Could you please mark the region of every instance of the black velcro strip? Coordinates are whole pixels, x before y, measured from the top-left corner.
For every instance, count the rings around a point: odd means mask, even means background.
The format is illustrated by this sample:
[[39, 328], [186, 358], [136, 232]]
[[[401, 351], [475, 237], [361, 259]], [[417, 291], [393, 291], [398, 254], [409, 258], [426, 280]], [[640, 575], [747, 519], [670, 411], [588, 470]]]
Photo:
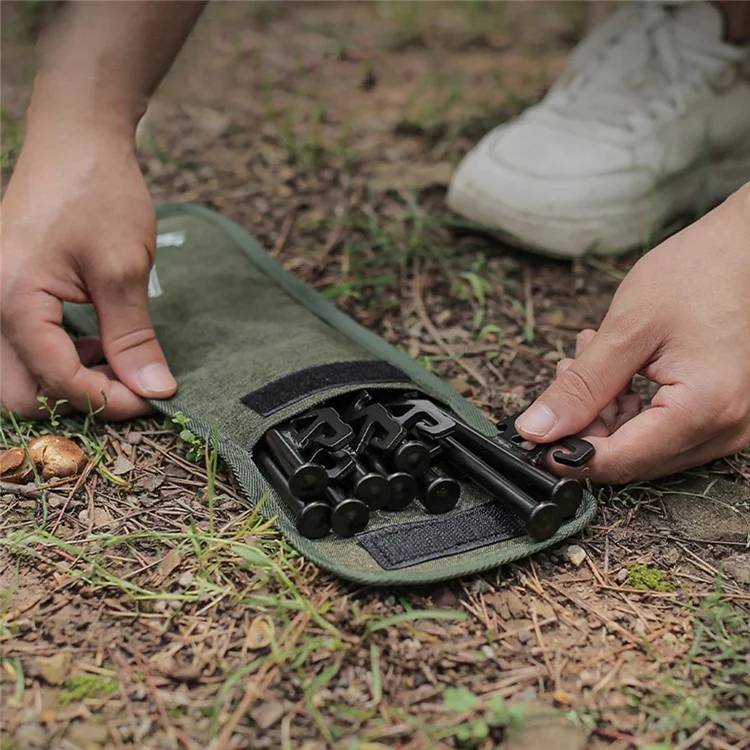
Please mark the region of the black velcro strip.
[[386, 362], [379, 360], [365, 360], [334, 363], [310, 367], [280, 378], [249, 393], [240, 399], [243, 404], [263, 416], [267, 416], [310, 395], [342, 386], [408, 381], [408, 377], [401, 370]]
[[383, 569], [390, 570], [407, 567], [435, 559], [446, 557], [482, 547], [525, 534], [524, 524], [516, 515], [497, 503], [488, 503], [468, 510], [450, 513], [414, 523], [384, 527], [356, 535], [357, 540]]

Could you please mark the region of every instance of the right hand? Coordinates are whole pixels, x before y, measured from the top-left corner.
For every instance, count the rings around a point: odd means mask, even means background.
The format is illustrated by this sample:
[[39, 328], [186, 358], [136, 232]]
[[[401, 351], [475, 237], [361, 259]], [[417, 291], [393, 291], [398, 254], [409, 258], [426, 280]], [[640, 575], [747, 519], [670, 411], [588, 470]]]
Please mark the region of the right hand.
[[[43, 127], [29, 132], [2, 205], [2, 264], [0, 270], [0, 375], [2, 407], [30, 418], [44, 418], [37, 396], [48, 396], [50, 405], [63, 398], [76, 410], [101, 409], [104, 418], [128, 419], [151, 411], [144, 398], [167, 398], [176, 391], [176, 383], [169, 370], [149, 317], [147, 290], [149, 273], [154, 261], [156, 224], [153, 205], [135, 157], [133, 137], [78, 124], [66, 125], [53, 120]], [[101, 340], [72, 340], [62, 327], [63, 302], [93, 303], [99, 321]], [[93, 366], [103, 353], [109, 365]]]

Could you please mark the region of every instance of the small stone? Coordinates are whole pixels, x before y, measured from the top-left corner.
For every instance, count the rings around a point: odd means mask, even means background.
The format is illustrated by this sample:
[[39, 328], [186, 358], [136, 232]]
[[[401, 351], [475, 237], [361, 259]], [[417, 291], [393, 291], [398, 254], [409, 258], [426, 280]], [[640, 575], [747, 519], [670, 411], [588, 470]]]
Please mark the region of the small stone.
[[481, 651], [484, 656], [488, 659], [492, 659], [495, 655], [492, 647], [486, 644], [481, 647]]
[[596, 684], [598, 680], [597, 676], [594, 672], [587, 670], [582, 670], [579, 675], [579, 680], [582, 686], [586, 687], [590, 687]]
[[517, 618], [525, 616], [526, 612], [526, 608], [522, 600], [514, 593], [508, 592], [505, 597], [509, 613], [512, 618]]
[[273, 699], [264, 702], [251, 711], [250, 716], [256, 724], [259, 729], [264, 730], [268, 729], [280, 720], [285, 712], [285, 707], [282, 701]]
[[36, 657], [36, 664], [40, 675], [49, 685], [60, 685], [67, 678], [73, 658], [69, 652], [62, 651], [48, 657]]
[[662, 636], [662, 640], [665, 642], [670, 643], [675, 643], [677, 642], [677, 638], [673, 633], [669, 632], [667, 632]]
[[483, 578], [477, 578], [469, 584], [469, 588], [470, 592], [476, 595], [481, 595], [492, 591], [493, 589], [487, 580]]
[[191, 571], [187, 571], [182, 573], [178, 579], [178, 585], [183, 588], [189, 587], [192, 583], [194, 579], [194, 575]]
[[47, 498], [47, 502], [49, 507], [55, 509], [61, 507], [65, 501], [64, 497], [58, 494], [54, 493], [48, 493]]
[[563, 553], [564, 558], [570, 562], [576, 567], [579, 567], [583, 563], [587, 556], [587, 555], [584, 549], [577, 545], [570, 545], [564, 548]]
[[616, 582], [621, 584], [625, 582], [628, 578], [629, 572], [627, 568], [623, 568], [616, 573], [615, 578]]
[[582, 725], [574, 722], [557, 712], [551, 712], [547, 703], [527, 701], [527, 707], [526, 718], [522, 727], [515, 731], [497, 747], [501, 750], [539, 750], [543, 748], [556, 748], [560, 750], [583, 750], [587, 746], [589, 731]]
[[446, 587], [434, 596], [433, 601], [436, 607], [448, 609], [453, 608], [459, 603], [459, 596], [450, 588]]
[[90, 720], [80, 722], [76, 721], [71, 724], [66, 734], [66, 738], [73, 744], [83, 750], [91, 750], [104, 746], [108, 737], [108, 730], [106, 726]]
[[88, 508], [83, 510], [77, 515], [82, 524], [88, 525], [91, 523], [93, 528], [99, 528], [111, 525], [113, 520], [110, 514], [103, 508], [95, 507], [93, 510], [93, 514], [90, 514]]
[[551, 619], [556, 618], [556, 614], [554, 608], [549, 604], [545, 602], [538, 602], [533, 605], [533, 608], [537, 615], [541, 619]]
[[46, 732], [40, 723], [32, 723], [20, 726], [15, 733], [15, 742], [9, 745], [9, 747], [30, 748], [37, 748], [48, 747], [48, 740]]
[[526, 629], [521, 629], [517, 634], [518, 639], [521, 644], [525, 644], [532, 639], [532, 634], [530, 630]]
[[163, 656], [153, 661], [154, 667], [163, 675], [179, 682], [185, 682], [189, 683], [196, 682], [202, 677], [202, 668], [189, 664], [179, 664], [173, 657], [167, 656]]
[[676, 564], [680, 560], [681, 554], [680, 550], [676, 548], [672, 547], [665, 552], [662, 557], [663, 563], [671, 566]]
[[750, 553], [735, 553], [725, 558], [721, 563], [721, 567], [726, 573], [734, 578], [738, 583], [750, 585]]

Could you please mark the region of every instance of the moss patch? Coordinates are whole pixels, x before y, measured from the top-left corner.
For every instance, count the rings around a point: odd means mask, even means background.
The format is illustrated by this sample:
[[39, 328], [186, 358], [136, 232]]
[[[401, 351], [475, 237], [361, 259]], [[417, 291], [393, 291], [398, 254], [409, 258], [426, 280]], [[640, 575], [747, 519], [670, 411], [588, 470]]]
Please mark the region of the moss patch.
[[626, 580], [627, 585], [631, 588], [640, 590], [657, 591], [665, 592], [674, 590], [674, 587], [670, 580], [669, 576], [666, 572], [656, 568], [651, 568], [644, 564], [636, 564], [629, 567], [628, 576]]
[[64, 684], [64, 688], [59, 697], [59, 703], [63, 705], [67, 705], [80, 702], [86, 699], [110, 695], [116, 691], [119, 686], [116, 680], [102, 677], [98, 675], [86, 674], [82, 674], [69, 678]]

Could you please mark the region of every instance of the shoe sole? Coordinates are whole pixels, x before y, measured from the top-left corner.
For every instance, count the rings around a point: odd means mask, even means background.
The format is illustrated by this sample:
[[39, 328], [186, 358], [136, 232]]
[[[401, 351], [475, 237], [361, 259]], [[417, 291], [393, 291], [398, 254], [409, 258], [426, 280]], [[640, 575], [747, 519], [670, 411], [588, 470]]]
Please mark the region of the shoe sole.
[[653, 191], [629, 204], [600, 210], [595, 214], [563, 217], [525, 211], [495, 202], [459, 173], [450, 185], [447, 201], [452, 210], [473, 221], [478, 222], [510, 244], [550, 257], [573, 258], [589, 254], [601, 256], [621, 254], [640, 246], [648, 249], [668, 232], [663, 229], [688, 214], [704, 213], [750, 180], [750, 143], [746, 151], [721, 161], [694, 166], [655, 186]]

